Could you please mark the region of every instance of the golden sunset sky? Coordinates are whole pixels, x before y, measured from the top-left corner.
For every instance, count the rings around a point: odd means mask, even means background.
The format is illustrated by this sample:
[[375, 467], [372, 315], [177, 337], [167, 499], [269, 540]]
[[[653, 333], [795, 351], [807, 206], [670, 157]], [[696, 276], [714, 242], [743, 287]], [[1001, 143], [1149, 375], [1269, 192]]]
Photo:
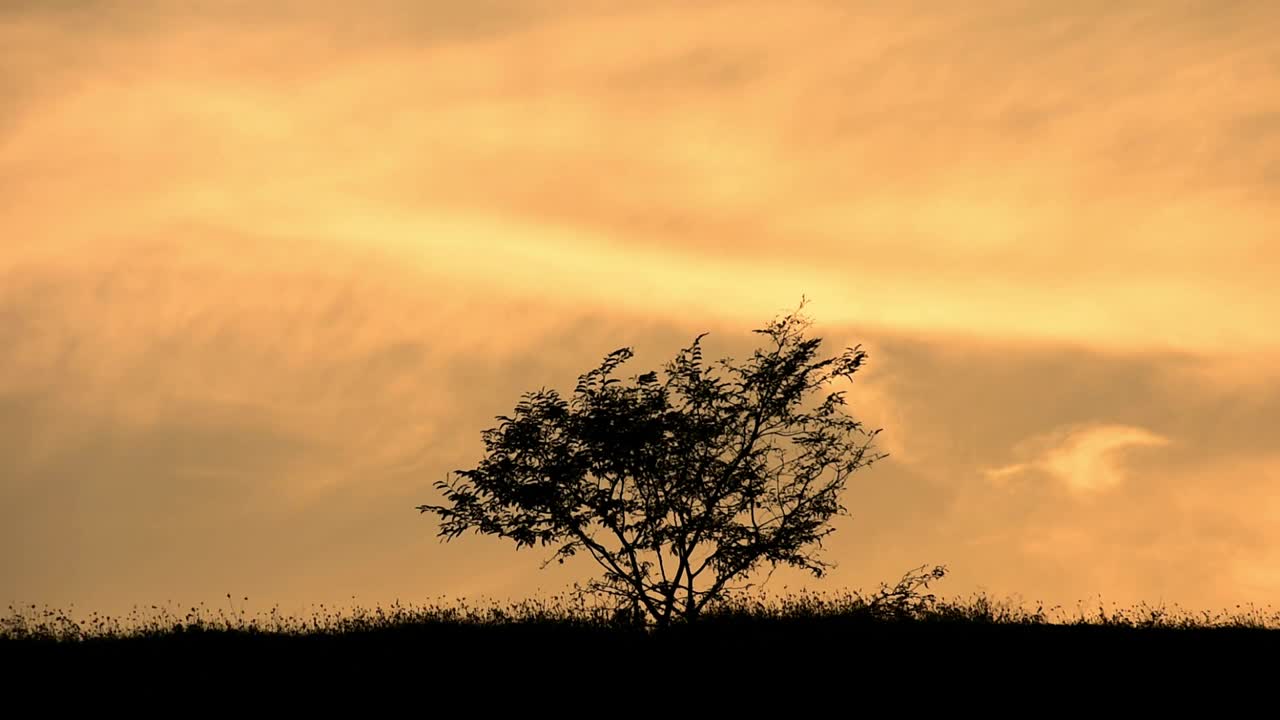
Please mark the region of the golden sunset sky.
[[562, 589], [591, 567], [538, 569], [547, 553], [472, 534], [446, 545], [413, 506], [440, 499], [431, 483], [482, 458], [481, 433], [530, 389], [572, 389], [575, 378], [616, 347], [634, 347], [631, 373], [655, 368], [704, 330], [709, 356], [748, 356], [762, 324], [805, 297], [827, 352], [861, 342], [871, 358], [849, 389], [850, 412], [876, 428], [889, 459], [854, 476], [824, 557], [839, 565], [823, 582], [778, 574], [769, 588], [872, 589], [919, 565], [947, 564], [951, 574], [932, 589], [1057, 602], [1174, 603], [1197, 610], [1280, 603], [1280, 42], [1280, 4], [1270, 0], [973, 0], [653, 2], [446, 0], [227, 2], [144, 0], [5, 0], [0, 3], [0, 601], [123, 612], [132, 607], [250, 597], [249, 609], [481, 595], [511, 599]]

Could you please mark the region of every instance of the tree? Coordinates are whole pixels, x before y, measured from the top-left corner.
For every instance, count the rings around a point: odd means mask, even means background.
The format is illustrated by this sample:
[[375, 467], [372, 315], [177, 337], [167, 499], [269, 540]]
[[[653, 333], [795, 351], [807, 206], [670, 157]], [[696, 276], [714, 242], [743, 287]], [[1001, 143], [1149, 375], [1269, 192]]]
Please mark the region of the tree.
[[807, 402], [808, 395], [839, 379], [850, 379], [868, 357], [859, 345], [818, 361], [821, 338], [805, 337], [811, 322], [796, 311], [753, 331], [769, 339], [740, 365], [728, 358], [704, 365], [700, 335], [665, 366], [665, 380], [653, 370], [621, 382], [614, 374], [634, 353], [626, 347], [610, 352], [598, 367], [580, 376], [570, 400], [547, 388], [522, 395], [512, 416], [498, 416], [499, 425], [482, 433], [487, 455], [474, 469], [455, 471], [453, 478], [435, 484], [449, 504], [417, 506], [440, 517], [439, 535], [447, 542], [469, 530], [512, 539], [518, 547], [555, 546], [547, 564], [587, 552], [604, 572], [585, 589], [612, 598], [660, 626], [697, 618], [706, 606], [750, 584], [734, 585], [764, 566], [796, 566], [820, 578], [832, 565], [816, 557], [833, 516], [847, 512], [838, 499], [851, 473], [886, 456], [871, 451], [878, 430], [868, 431], [845, 412], [844, 390], [829, 391], [817, 402]]

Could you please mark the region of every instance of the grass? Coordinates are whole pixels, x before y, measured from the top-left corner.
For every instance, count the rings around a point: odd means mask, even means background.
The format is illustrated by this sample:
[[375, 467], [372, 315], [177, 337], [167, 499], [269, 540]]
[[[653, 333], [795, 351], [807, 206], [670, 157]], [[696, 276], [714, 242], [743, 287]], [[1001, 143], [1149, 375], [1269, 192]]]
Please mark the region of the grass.
[[1138, 645], [1158, 637], [1185, 643], [1204, 640], [1261, 643], [1280, 650], [1280, 612], [1237, 606], [1234, 611], [1193, 613], [1174, 607], [1141, 605], [1134, 608], [1108, 610], [1104, 605], [1067, 612], [1060, 606], [1028, 608], [981, 594], [965, 599], [941, 599], [927, 591], [929, 583], [944, 576], [945, 568], [909, 573], [894, 588], [883, 585], [875, 594], [804, 592], [775, 597], [737, 593], [711, 608], [694, 624], [678, 624], [659, 632], [579, 593], [509, 602], [435, 602], [430, 604], [344, 609], [323, 607], [306, 617], [283, 615], [277, 609], [250, 617], [243, 604], [237, 610], [228, 594], [228, 607], [214, 610], [201, 604], [179, 613], [162, 606], [134, 610], [123, 618], [94, 613], [80, 620], [68, 612], [35, 606], [9, 607], [9, 615], [0, 619], [0, 649], [28, 653], [123, 652], [159, 647], [171, 649], [308, 648], [358, 643], [400, 648], [433, 646], [453, 653], [465, 648], [519, 649], [526, 643], [552, 644], [559, 648], [666, 647], [664, 643], [694, 643], [726, 649], [767, 644], [819, 648], [855, 638], [868, 646], [941, 641], [953, 638], [1071, 643], [1081, 640]]
[[508, 602], [485, 601], [320, 609], [302, 618], [272, 611], [252, 616], [228, 596], [227, 608], [192, 607], [181, 613], [157, 605], [116, 618], [93, 613], [83, 620], [52, 608], [14, 607], [0, 622], [0, 672], [12, 703], [24, 696], [51, 699], [173, 695], [185, 704], [233, 697], [241, 710], [251, 698], [276, 697], [325, 705], [336, 695], [446, 708], [460, 701], [473, 708], [542, 703], [553, 714], [598, 696], [612, 708], [645, 707], [649, 699], [698, 697], [717, 709], [730, 700], [757, 715], [762, 698], [823, 707], [835, 699], [848, 703], [931, 704], [964, 696], [986, 708], [993, 700], [1075, 702], [1126, 695], [1149, 713], [1153, 701], [1186, 709], [1186, 692], [1241, 698], [1273, 686], [1280, 654], [1280, 614], [1250, 607], [1217, 614], [1143, 605], [1131, 609], [1025, 607], [983, 595], [947, 600], [925, 591], [942, 569], [912, 575], [869, 596], [856, 592], [732, 596], [697, 621], [656, 631], [578, 593]]

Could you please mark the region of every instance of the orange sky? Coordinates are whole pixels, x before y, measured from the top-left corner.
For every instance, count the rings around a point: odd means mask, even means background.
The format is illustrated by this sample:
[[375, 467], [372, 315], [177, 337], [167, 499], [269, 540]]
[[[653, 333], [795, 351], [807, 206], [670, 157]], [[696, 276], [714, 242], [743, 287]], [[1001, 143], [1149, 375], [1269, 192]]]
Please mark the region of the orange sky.
[[1280, 5], [1264, 0], [1039, 3], [1035, 0], [828, 2], [230, 2], [36, 0], [0, 3], [0, 557], [0, 600], [119, 611], [138, 605], [250, 596], [250, 608], [480, 594], [516, 598], [584, 576], [537, 568], [544, 555], [472, 535], [444, 546], [412, 506], [437, 499], [430, 483], [479, 459], [481, 433], [526, 390], [571, 385], [612, 348], [634, 346], [636, 372], [656, 366], [705, 329], [712, 356], [749, 354], [752, 329], [806, 296], [828, 348], [863, 342], [872, 358], [849, 394], [854, 413], [879, 428], [891, 459], [854, 477], [828, 556], [839, 568], [815, 588], [873, 587], [921, 564], [948, 564], [943, 594], [990, 593], [1071, 605], [1097, 597], [1218, 609], [1240, 602], [1280, 605], [1280, 335], [1269, 321], [1280, 309], [1280, 54], [1270, 28], [1280, 26]]

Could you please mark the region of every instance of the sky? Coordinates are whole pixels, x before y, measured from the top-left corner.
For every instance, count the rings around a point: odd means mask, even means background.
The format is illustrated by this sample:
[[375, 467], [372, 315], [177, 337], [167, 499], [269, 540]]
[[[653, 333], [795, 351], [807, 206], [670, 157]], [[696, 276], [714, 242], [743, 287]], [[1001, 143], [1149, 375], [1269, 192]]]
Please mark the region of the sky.
[[590, 566], [538, 569], [549, 554], [470, 534], [447, 544], [415, 506], [440, 499], [432, 483], [482, 458], [481, 433], [530, 389], [572, 389], [576, 377], [617, 347], [634, 347], [633, 373], [654, 369], [703, 331], [709, 356], [749, 356], [757, 328], [805, 298], [826, 352], [861, 343], [870, 359], [847, 389], [851, 414], [875, 428], [888, 459], [853, 476], [824, 554], [837, 568], [821, 582], [779, 572], [768, 588], [871, 589], [923, 564], [949, 567], [935, 591], [1059, 603], [1175, 604], [1197, 610], [1280, 603], [1280, 330], [1280, 76], [1280, 5], [1269, 0], [733, 2], [290, 0], [278, 3], [138, 0], [9, 0], [0, 4], [0, 522], [0, 601], [123, 613], [133, 606], [249, 598], [248, 609], [553, 593], [590, 575]]

